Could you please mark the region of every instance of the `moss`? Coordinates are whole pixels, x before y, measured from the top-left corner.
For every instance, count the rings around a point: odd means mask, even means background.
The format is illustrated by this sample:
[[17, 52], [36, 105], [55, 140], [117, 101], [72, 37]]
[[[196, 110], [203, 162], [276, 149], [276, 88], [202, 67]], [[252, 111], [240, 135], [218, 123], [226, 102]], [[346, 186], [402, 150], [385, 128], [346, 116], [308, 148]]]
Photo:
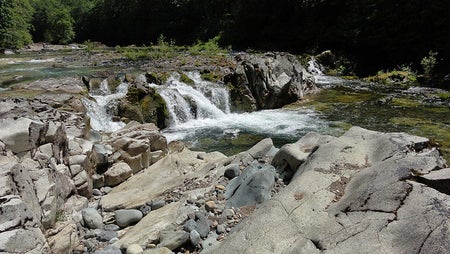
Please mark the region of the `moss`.
[[435, 95], [441, 99], [445, 100], [450, 99], [450, 92], [441, 92], [443, 93], [439, 93]]
[[404, 107], [417, 107], [421, 105], [421, 103], [415, 100], [407, 98], [393, 98], [392, 102], [391, 103], [392, 105]]
[[184, 83], [189, 85], [193, 85], [195, 82], [184, 73], [181, 73], [180, 76], [180, 81]]
[[152, 83], [157, 85], [161, 85], [165, 84], [170, 77], [170, 73], [166, 72], [147, 72], [145, 75], [146, 78], [148, 83]]
[[117, 78], [108, 78], [108, 86], [110, 90], [110, 91], [114, 92], [117, 88], [121, 83], [121, 81]]
[[370, 82], [374, 82], [389, 85], [398, 85], [409, 86], [415, 84], [417, 81], [417, 75], [414, 73], [410, 71], [396, 70], [392, 71], [380, 71], [375, 75], [364, 78], [364, 81]]
[[216, 82], [222, 79], [223, 77], [223, 76], [219, 74], [208, 70], [205, 70], [201, 72], [201, 78], [204, 80], [212, 82]]
[[425, 121], [424, 120], [419, 118], [401, 117], [395, 117], [390, 119], [390, 122], [396, 125], [407, 126], [409, 127], [419, 125], [417, 124], [421, 124]]

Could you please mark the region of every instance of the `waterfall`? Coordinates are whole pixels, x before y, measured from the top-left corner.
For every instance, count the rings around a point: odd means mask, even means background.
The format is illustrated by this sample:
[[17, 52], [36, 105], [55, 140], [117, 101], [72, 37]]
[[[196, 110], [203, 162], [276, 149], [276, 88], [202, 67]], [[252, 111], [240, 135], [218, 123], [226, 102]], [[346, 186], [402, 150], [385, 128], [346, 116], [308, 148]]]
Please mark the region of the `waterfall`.
[[323, 71], [323, 67], [316, 61], [315, 57], [312, 56], [309, 62], [308, 63], [307, 70], [315, 76], [320, 76], [324, 75]]
[[126, 125], [121, 122], [113, 120], [114, 110], [116, 112], [118, 100], [126, 96], [128, 89], [128, 84], [122, 83], [118, 86], [114, 92], [110, 91], [107, 80], [103, 80], [97, 89], [90, 89], [90, 95], [94, 100], [83, 98], [82, 100], [87, 110], [87, 114], [91, 119], [91, 125], [93, 129], [98, 130], [109, 132], [115, 131]]
[[165, 101], [167, 105], [170, 116], [171, 126], [175, 126], [182, 123], [197, 119], [217, 119], [223, 117], [230, 112], [229, 94], [226, 88], [214, 83], [202, 80], [199, 73], [194, 72], [186, 74], [194, 81], [194, 84], [190, 85], [181, 82], [178, 75], [172, 75], [165, 85], [156, 87], [158, 92]]
[[228, 89], [223, 85], [203, 80], [198, 72], [190, 72], [185, 74], [194, 81], [192, 85], [181, 82], [179, 74], [173, 74], [164, 85], [159, 85], [150, 84], [150, 86], [156, 89], [166, 103], [170, 117], [170, 127], [162, 131], [169, 142], [173, 140], [184, 140], [190, 142], [191, 144], [195, 143], [200, 139], [217, 140], [226, 137], [234, 139], [241, 135], [262, 135], [272, 137], [297, 137], [301, 134], [304, 134], [306, 130], [314, 130], [323, 123], [315, 114], [312, 110], [301, 109], [295, 110], [275, 109], [277, 110], [264, 110], [256, 112], [246, 113], [230, 113], [230, 99]]
[[316, 57], [311, 57], [310, 61], [308, 61], [307, 71], [313, 74], [315, 83], [318, 85], [324, 85], [339, 84], [343, 82], [344, 80], [338, 77], [326, 75], [324, 73], [324, 68], [320, 63], [319, 64], [315, 58]]

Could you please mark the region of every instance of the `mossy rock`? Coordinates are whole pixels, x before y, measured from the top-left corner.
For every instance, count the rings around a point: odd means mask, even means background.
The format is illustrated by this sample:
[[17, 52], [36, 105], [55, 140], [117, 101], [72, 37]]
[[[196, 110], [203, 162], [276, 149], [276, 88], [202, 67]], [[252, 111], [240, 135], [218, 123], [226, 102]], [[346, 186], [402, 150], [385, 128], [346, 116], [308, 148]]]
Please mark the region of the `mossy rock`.
[[126, 123], [132, 120], [142, 123], [144, 122], [143, 120], [144, 118], [140, 109], [136, 104], [132, 104], [128, 101], [124, 100], [121, 100], [118, 105], [118, 115], [123, 121], [124, 119]]
[[111, 77], [107, 79], [108, 83], [109, 90], [112, 92], [114, 92], [121, 83], [121, 80], [119, 78], [115, 77]]
[[184, 73], [181, 73], [180, 76], [180, 81], [186, 84], [191, 85], [195, 84], [195, 82]]
[[152, 83], [157, 85], [161, 85], [165, 84], [170, 77], [170, 73], [166, 72], [147, 72], [145, 75], [146, 78], [148, 83]]
[[199, 74], [201, 74], [201, 78], [204, 80], [212, 82], [216, 82], [222, 79], [223, 77], [223, 75], [213, 72], [209, 70], [204, 70]]
[[388, 85], [398, 85], [409, 86], [414, 84], [417, 83], [417, 75], [411, 72], [407, 71], [394, 71], [384, 72], [380, 71], [376, 75], [365, 78], [362, 80], [369, 82], [374, 82], [383, 84]]
[[166, 104], [162, 97], [155, 92], [154, 93], [147, 95], [142, 99], [141, 99], [139, 103], [143, 118], [143, 121], [147, 123], [152, 123], [156, 124], [159, 128], [163, 128], [167, 127], [167, 121], [169, 117], [169, 113], [167, 109]]

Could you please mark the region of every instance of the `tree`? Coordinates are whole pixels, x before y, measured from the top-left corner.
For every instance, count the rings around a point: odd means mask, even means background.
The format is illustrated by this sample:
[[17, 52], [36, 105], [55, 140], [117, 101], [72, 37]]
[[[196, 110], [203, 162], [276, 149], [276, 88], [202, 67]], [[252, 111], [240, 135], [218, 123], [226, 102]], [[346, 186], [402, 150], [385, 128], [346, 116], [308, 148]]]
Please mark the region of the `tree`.
[[32, 38], [30, 34], [32, 14], [33, 14], [33, 9], [30, 4], [29, 0], [0, 0], [0, 47], [5, 48], [19, 48], [23, 46], [32, 42]]
[[75, 37], [74, 26], [75, 22], [70, 12], [69, 8], [62, 4], [61, 0], [35, 0], [33, 4], [36, 11], [33, 20], [34, 29], [33, 36], [35, 40], [43, 41], [51, 43], [57, 43], [66, 44], [72, 41]]

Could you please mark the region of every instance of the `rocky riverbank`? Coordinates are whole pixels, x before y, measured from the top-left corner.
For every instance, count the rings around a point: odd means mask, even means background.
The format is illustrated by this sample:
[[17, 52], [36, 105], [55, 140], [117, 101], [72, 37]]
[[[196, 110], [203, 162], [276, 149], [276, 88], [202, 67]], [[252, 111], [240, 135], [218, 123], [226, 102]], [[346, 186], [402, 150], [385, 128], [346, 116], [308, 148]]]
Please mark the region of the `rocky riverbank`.
[[[182, 142], [168, 142], [156, 126], [161, 123], [128, 118], [126, 125], [117, 131], [106, 133], [93, 130], [83, 100], [98, 82], [93, 79], [64, 78], [56, 80], [43, 80], [20, 86], [15, 91], [16, 96], [0, 99], [0, 251], [8, 253], [246, 253], [371, 253], [375, 251], [390, 253], [450, 253], [449, 225], [450, 205], [448, 182], [450, 178], [448, 165], [429, 139], [401, 133], [384, 133], [353, 127], [339, 138], [310, 132], [295, 143], [276, 148], [271, 139], [264, 139], [247, 151], [229, 157], [215, 151], [210, 153], [189, 150]], [[290, 94], [298, 99], [315, 88], [308, 82], [308, 75], [293, 61], [284, 62], [289, 56], [267, 54], [261, 61], [242, 55], [235, 72], [231, 72], [229, 78], [242, 81], [233, 86], [256, 109], [279, 105], [277, 98]], [[125, 76], [134, 88], [124, 100], [135, 106], [154, 98], [147, 87], [152, 75]], [[108, 81], [103, 85], [114, 85], [118, 82]], [[20, 96], [25, 91], [33, 96]]]

